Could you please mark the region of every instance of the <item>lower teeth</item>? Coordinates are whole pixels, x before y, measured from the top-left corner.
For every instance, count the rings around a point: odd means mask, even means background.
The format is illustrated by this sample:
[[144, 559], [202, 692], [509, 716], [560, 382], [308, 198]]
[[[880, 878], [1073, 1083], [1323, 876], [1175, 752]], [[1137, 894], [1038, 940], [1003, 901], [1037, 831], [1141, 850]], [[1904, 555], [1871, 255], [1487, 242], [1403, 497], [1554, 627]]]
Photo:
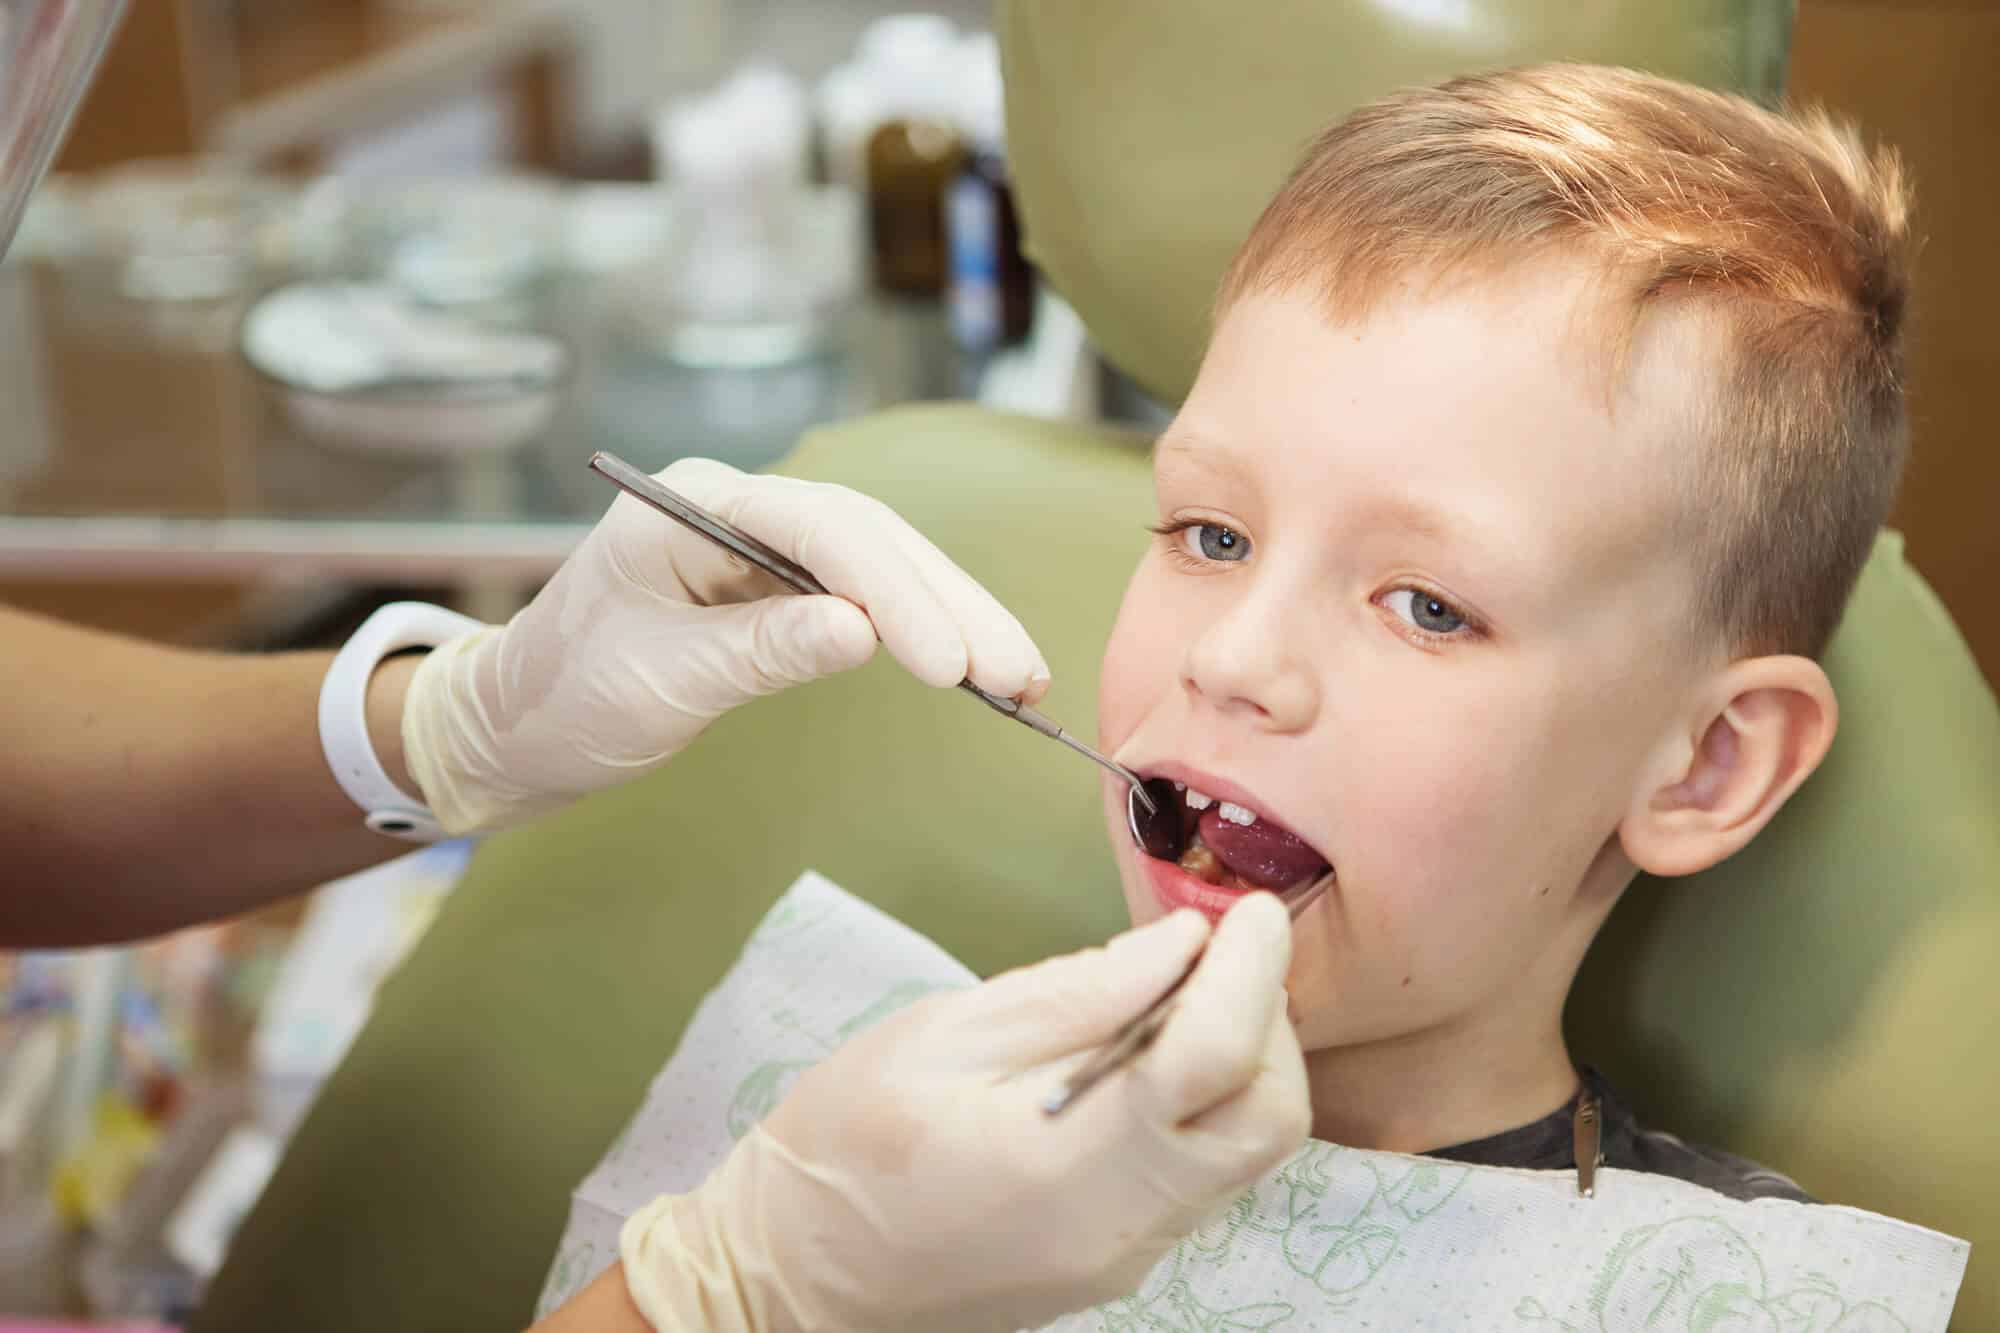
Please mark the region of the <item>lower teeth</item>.
[[1176, 862], [1185, 872], [1212, 885], [1238, 889], [1251, 887], [1233, 872], [1221, 864], [1214, 852], [1205, 845], [1197, 833]]
[[1213, 852], [1197, 839], [1190, 842], [1180, 857], [1177, 864], [1187, 873], [1211, 883], [1219, 883], [1221, 867]]

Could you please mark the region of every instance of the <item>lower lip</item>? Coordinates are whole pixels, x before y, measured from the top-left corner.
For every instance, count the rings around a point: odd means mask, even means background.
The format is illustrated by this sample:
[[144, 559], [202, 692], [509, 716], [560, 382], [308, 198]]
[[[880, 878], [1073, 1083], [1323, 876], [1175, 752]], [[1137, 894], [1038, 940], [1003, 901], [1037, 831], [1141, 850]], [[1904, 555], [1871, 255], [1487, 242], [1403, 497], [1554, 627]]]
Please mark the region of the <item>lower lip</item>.
[[1133, 851], [1157, 901], [1169, 912], [1183, 908], [1193, 908], [1214, 921], [1219, 921], [1229, 908], [1248, 894], [1261, 890], [1223, 888], [1193, 876], [1176, 864], [1147, 855], [1135, 847]]

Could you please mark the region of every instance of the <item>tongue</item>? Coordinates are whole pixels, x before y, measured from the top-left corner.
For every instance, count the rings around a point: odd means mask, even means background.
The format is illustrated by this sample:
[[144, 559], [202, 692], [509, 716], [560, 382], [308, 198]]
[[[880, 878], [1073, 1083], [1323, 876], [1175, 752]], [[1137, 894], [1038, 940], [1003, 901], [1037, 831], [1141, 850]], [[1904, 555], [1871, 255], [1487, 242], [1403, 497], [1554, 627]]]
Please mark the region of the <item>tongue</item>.
[[1212, 806], [1201, 813], [1198, 825], [1201, 839], [1223, 865], [1245, 881], [1262, 888], [1283, 889], [1317, 878], [1327, 867], [1318, 853], [1296, 836], [1262, 818], [1245, 827], [1221, 818], [1218, 807]]

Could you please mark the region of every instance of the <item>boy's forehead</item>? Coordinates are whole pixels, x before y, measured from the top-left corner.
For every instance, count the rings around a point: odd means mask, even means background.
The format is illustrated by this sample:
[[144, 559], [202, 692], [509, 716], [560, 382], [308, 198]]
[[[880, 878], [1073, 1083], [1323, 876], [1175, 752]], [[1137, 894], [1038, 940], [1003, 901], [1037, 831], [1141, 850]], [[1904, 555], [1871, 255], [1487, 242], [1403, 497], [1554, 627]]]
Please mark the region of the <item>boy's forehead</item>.
[[1596, 274], [1579, 265], [1518, 272], [1508, 280], [1413, 285], [1360, 320], [1341, 322], [1312, 294], [1279, 291], [1250, 294], [1226, 311], [1185, 409], [1161, 441], [1157, 462], [1162, 481], [1196, 474], [1252, 485], [1270, 497], [1310, 493], [1371, 521], [1432, 537], [1477, 535], [1490, 543], [1535, 545], [1539, 534], [1566, 546], [1629, 545], [1634, 534], [1673, 522], [1680, 500], [1667, 399], [1686, 396], [1687, 377], [1672, 341], [1641, 336], [1632, 359], [1613, 380]]

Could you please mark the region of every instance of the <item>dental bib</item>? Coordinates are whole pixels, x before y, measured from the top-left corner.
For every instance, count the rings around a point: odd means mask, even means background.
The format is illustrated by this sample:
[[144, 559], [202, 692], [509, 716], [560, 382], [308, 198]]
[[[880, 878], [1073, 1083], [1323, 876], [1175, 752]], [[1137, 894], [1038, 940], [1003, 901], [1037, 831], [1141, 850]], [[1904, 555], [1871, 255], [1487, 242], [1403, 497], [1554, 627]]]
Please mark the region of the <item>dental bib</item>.
[[[1305, 1333], [1320, 1330], [1520, 1330], [1524, 1333], [1623, 1333], [1624, 1329], [1703, 1333], [1943, 1333], [1970, 1253], [1967, 1242], [1858, 1209], [1775, 1200], [1736, 1201], [1679, 1180], [1609, 1168], [1597, 1171], [1594, 1197], [1579, 1196], [1576, 1173], [1468, 1166], [1312, 1142], [1167, 1255], [1131, 1296], [1056, 1321], [1051, 1333]], [[975, 977], [930, 941], [810, 872], [771, 909], [722, 983], [705, 998], [637, 1113], [577, 1191], [536, 1314], [551, 1312], [616, 1260], [621, 1223], [658, 1194], [692, 1190], [724, 1159], [736, 1140], [776, 1105], [799, 1074], [863, 1028], [934, 991], [975, 985]]]

